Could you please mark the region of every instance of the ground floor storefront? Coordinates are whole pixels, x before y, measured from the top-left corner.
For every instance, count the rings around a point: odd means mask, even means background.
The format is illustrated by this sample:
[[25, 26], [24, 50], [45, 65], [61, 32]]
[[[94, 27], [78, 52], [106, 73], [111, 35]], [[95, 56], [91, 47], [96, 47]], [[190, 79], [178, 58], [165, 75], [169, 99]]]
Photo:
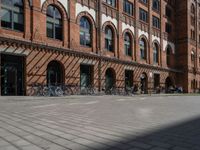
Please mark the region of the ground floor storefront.
[[117, 59], [111, 58], [99, 57], [99, 56], [75, 52], [65, 52], [57, 50], [36, 49], [30, 48], [23, 48], [3, 45], [5, 46], [1, 46], [1, 51], [0, 55], [1, 59], [1, 95], [32, 95], [29, 89], [34, 85], [57, 86], [69, 86], [74, 87], [80, 91], [83, 91], [90, 86], [100, 92], [104, 92], [108, 94], [113, 94], [108, 90], [117, 89], [131, 89], [136, 91], [134, 92], [145, 94], [153, 91], [156, 92], [167, 92], [168, 88], [176, 86], [176, 73], [163, 68], [142, 64], [121, 61]]

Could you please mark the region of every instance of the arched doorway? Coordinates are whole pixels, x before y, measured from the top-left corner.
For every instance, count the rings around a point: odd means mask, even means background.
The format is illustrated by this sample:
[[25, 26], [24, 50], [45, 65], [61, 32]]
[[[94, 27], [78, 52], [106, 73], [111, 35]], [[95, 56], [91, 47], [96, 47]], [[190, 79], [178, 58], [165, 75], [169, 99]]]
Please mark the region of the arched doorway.
[[63, 79], [64, 75], [64, 72], [63, 67], [59, 62], [55, 61], [52, 61], [48, 64], [47, 69], [47, 77], [46, 75], [47, 79], [47, 84], [50, 85], [60, 85], [64, 83], [64, 77]]
[[167, 77], [165, 81], [165, 89], [166, 93], [168, 93], [173, 92], [174, 88], [174, 84], [172, 78], [171, 77]]
[[105, 76], [105, 89], [106, 91], [111, 89], [111, 88], [115, 87], [116, 77], [115, 72], [112, 68], [108, 68], [106, 71]]
[[147, 94], [148, 92], [148, 78], [146, 74], [147, 73], [142, 73], [140, 77], [140, 85], [141, 93], [143, 94]]

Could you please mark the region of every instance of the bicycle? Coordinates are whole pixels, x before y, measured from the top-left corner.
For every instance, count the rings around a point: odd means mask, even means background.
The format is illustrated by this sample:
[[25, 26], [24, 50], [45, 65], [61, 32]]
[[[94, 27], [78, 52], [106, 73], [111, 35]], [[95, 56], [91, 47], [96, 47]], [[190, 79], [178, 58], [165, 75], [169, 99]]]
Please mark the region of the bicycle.
[[43, 86], [40, 84], [35, 83], [30, 85], [30, 89], [28, 89], [28, 93], [27, 91], [28, 95], [35, 96], [43, 96]]
[[50, 86], [45, 86], [43, 89], [43, 95], [46, 96], [63, 96], [64, 94], [64, 93], [61, 87], [60, 86], [56, 86], [48, 85]]

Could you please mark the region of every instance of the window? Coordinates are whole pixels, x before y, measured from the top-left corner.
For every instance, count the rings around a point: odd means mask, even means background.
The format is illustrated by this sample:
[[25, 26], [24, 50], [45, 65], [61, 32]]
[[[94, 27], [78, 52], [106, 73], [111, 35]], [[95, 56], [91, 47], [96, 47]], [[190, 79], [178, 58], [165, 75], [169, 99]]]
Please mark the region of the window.
[[125, 12], [130, 15], [133, 15], [133, 4], [127, 0], [124, 0], [124, 12]]
[[145, 39], [141, 38], [140, 41], [140, 58], [142, 59], [146, 59], [146, 43]]
[[147, 11], [144, 10], [140, 8], [139, 13], [140, 17], [140, 21], [141, 20], [145, 22], [148, 22], [148, 15]]
[[91, 25], [89, 21], [86, 17], [82, 17], [80, 20], [80, 44], [86, 46], [91, 46]]
[[159, 61], [159, 48], [158, 44], [154, 43], [153, 46], [153, 61], [154, 63], [158, 63]]
[[153, 0], [152, 6], [154, 10], [155, 10], [159, 11], [159, 7], [160, 9], [159, 4], [159, 0]]
[[141, 2], [147, 4], [148, 2], [148, 0], [140, 0]]
[[124, 43], [125, 55], [130, 56], [132, 56], [131, 46], [132, 46], [131, 42], [131, 38], [129, 34], [127, 33], [125, 33], [124, 39]]
[[170, 65], [170, 61], [171, 53], [171, 47], [168, 46], [167, 48], [166, 55], [167, 59], [166, 57], [166, 62], [168, 66]]
[[21, 31], [23, 32], [24, 30], [24, 17], [23, 8], [23, 4], [22, 0], [1, 0], [1, 25], [2, 27], [14, 30]]
[[47, 9], [47, 37], [55, 39], [62, 40], [62, 18], [60, 13], [58, 9], [55, 7], [51, 5], [49, 5]]
[[171, 33], [172, 32], [172, 28], [171, 24], [167, 23], [166, 24], [165, 30], [167, 33]]
[[116, 0], [105, 0], [107, 4], [112, 5], [110, 6], [116, 7]]
[[113, 32], [111, 28], [107, 26], [105, 30], [105, 49], [107, 49], [107, 50], [112, 52], [114, 48], [113, 41]]
[[160, 19], [154, 16], [153, 15], [152, 22], [154, 23], [152, 23], [154, 27], [159, 28], [160, 28]]
[[194, 62], [195, 60], [195, 54], [193, 50], [191, 52], [191, 61]]
[[194, 40], [195, 40], [195, 32], [192, 28], [191, 30], [191, 39]]

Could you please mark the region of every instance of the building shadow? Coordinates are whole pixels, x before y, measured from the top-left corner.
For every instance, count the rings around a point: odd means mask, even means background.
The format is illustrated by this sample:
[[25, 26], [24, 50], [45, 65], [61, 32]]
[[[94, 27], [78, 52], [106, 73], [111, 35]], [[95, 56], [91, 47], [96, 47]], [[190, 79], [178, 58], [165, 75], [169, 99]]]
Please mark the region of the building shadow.
[[122, 138], [121, 138], [120, 142], [114, 142], [114, 144], [108, 143], [104, 143], [105, 145], [109, 145], [110, 148], [101, 147], [97, 147], [97, 149], [102, 150], [200, 150], [200, 118], [194, 118], [196, 119], [191, 119], [183, 122], [179, 122], [179, 123], [167, 126], [153, 129], [146, 132], [147, 133], [137, 134], [137, 136], [134, 132], [133, 135], [126, 136]]

